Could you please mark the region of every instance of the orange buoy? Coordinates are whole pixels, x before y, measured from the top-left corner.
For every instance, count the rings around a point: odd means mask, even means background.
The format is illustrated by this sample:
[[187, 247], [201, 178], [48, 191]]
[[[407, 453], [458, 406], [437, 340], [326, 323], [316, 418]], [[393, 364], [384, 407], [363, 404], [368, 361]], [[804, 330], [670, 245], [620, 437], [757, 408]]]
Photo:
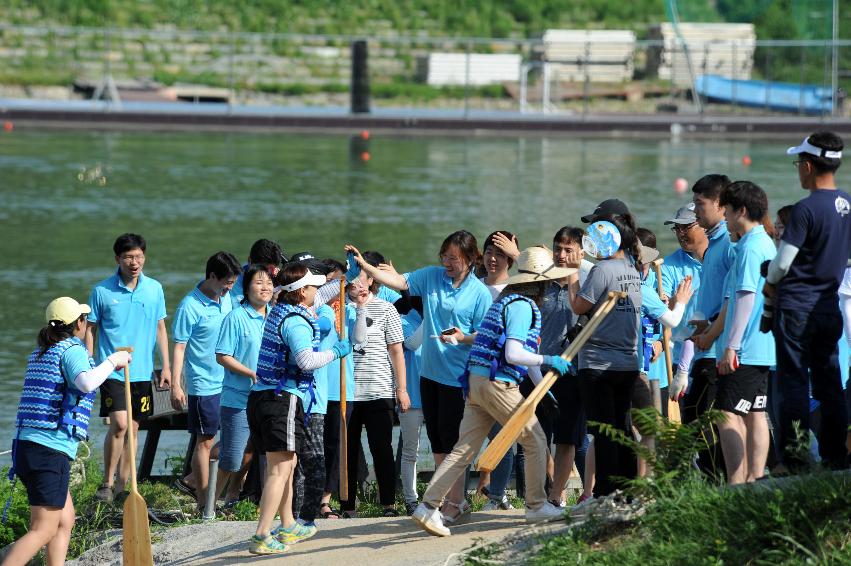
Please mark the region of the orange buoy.
[[743, 166], [748, 167], [751, 165], [752, 161], [751, 157], [748, 155], [744, 155], [741, 159], [741, 160]]
[[360, 154], [360, 156], [361, 160], [365, 162], [369, 161], [371, 158], [371, 156], [369, 152], [367, 151], [365, 151]]
[[3, 130], [6, 132], [12, 132], [14, 128], [14, 125], [12, 121], [5, 121], [3, 124]]
[[688, 188], [688, 181], [684, 178], [680, 177], [675, 180], [673, 186], [676, 193], [685, 193]]
[[361, 138], [365, 140], [367, 140], [370, 138], [370, 134], [368, 130], [363, 130], [360, 135]]

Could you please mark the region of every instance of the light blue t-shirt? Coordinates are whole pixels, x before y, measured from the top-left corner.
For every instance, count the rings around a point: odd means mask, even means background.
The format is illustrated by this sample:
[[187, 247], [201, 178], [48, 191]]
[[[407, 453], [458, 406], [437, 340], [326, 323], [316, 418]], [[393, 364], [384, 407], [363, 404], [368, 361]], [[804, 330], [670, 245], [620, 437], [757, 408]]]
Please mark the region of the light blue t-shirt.
[[173, 324], [173, 338], [175, 343], [186, 344], [184, 362], [184, 379], [187, 395], [204, 396], [219, 394], [222, 390], [224, 375], [224, 368], [216, 362], [216, 346], [224, 317], [232, 311], [232, 303], [229, 294], [221, 298], [219, 302], [214, 301], [200, 291], [200, 282], [178, 305]]
[[[162, 286], [155, 280], [141, 273], [134, 291], [128, 289], [117, 271], [114, 275], [100, 282], [93, 288], [89, 300], [91, 311], [87, 318], [89, 322], [97, 324], [97, 343], [96, 360], [100, 363], [120, 347], [133, 347], [133, 360], [130, 366], [131, 382], [141, 382], [150, 381], [153, 370], [153, 355], [156, 342], [156, 334], [159, 321], [166, 318], [166, 308]], [[108, 378], [124, 382], [123, 370], [113, 372]]]
[[[735, 248], [729, 237], [726, 221], [722, 221], [709, 235], [709, 244], [703, 258], [703, 271], [706, 275], [697, 294], [697, 310], [701, 312], [707, 320], [713, 320], [719, 314], [723, 301], [723, 286], [726, 275], [733, 263], [735, 255]], [[707, 350], [703, 351], [695, 348], [694, 361], [706, 358], [715, 359], [717, 355], [718, 340]]]
[[771, 332], [763, 333], [759, 331], [760, 320], [764, 304], [762, 292], [766, 279], [760, 275], [760, 267], [763, 262], [773, 259], [776, 254], [776, 247], [762, 225], [757, 225], [742, 237], [735, 248], [736, 253], [729, 277], [730, 286], [728, 290], [729, 296], [724, 330], [716, 343], [716, 352], [720, 358], [726, 346], [730, 328], [735, 317], [736, 303], [736, 292], [746, 291], [755, 293], [754, 307], [744, 332], [738, 354], [740, 365], [773, 366], [776, 362], [775, 341]]
[[[335, 360], [328, 364], [314, 371], [314, 402], [310, 410], [311, 414], [326, 414], [328, 400], [330, 368], [336, 363], [337, 367], [336, 375], [338, 381], [337, 386], [339, 390], [339, 360]], [[328, 304], [323, 304], [315, 311], [320, 320], [320, 342], [319, 351], [329, 351], [338, 340], [335, 324], [336, 320], [336, 313]], [[304, 410], [307, 411], [311, 399], [303, 399]]]
[[[223, 320], [215, 351], [216, 353], [231, 356], [249, 369], [256, 371], [265, 320], [264, 315], [256, 311], [249, 303], [238, 307], [230, 312]], [[247, 376], [224, 369], [224, 377], [222, 387], [221, 406], [238, 409], [246, 409], [249, 394], [253, 381]]]
[[[285, 341], [293, 356], [298, 352], [305, 349], [313, 349], [313, 327], [301, 316], [289, 316], [284, 321], [279, 330], [281, 338]], [[305, 395], [296, 385], [292, 380], [287, 380], [281, 390], [294, 394], [305, 402]], [[256, 391], [273, 390], [277, 388], [277, 384], [267, 385], [258, 381], [252, 387], [252, 391]]]
[[[422, 409], [420, 390], [420, 373], [422, 349], [422, 345], [415, 350], [411, 350], [404, 346], [403, 348], [406, 367], [406, 385], [412, 409]], [[404, 336], [407, 339], [416, 332], [421, 325], [423, 320], [421, 316], [417, 310], [411, 309], [408, 313], [400, 317]]]
[[382, 285], [375, 296], [380, 299], [384, 300], [392, 304], [394, 303], [402, 297], [402, 295], [396, 291], [386, 286]]
[[[74, 437], [70, 426], [65, 425], [56, 430], [50, 430], [25, 427], [20, 430], [20, 439], [37, 443], [65, 454], [71, 459], [75, 459], [79, 441]], [[73, 381], [79, 373], [90, 370], [94, 367], [94, 362], [89, 356], [85, 347], [79, 340], [75, 339], [76, 343], [67, 349], [63, 354], [60, 362], [62, 375], [69, 386], [73, 386]]]
[[[533, 312], [531, 306], [528, 302], [517, 300], [509, 304], [505, 309], [505, 333], [507, 339], [514, 339], [525, 343], [533, 323]], [[513, 377], [498, 369], [494, 377], [495, 380], [501, 381], [513, 384], [517, 383]], [[484, 378], [489, 379], [489, 374], [487, 369], [480, 366], [472, 366], [470, 371], [472, 375]]]
[[429, 266], [404, 274], [411, 295], [421, 296], [423, 300], [424, 316], [424, 337], [422, 352], [421, 376], [451, 387], [461, 387], [459, 377], [464, 373], [471, 346], [463, 344], [451, 345], [430, 337], [440, 335], [441, 331], [456, 326], [466, 335], [477, 331], [492, 301], [491, 293], [481, 281], [470, 273], [458, 288], [454, 288], [443, 267]]
[[[328, 392], [327, 397], [328, 401], [340, 402], [340, 360], [338, 359], [331, 362], [328, 366], [327, 380]], [[349, 353], [345, 358], [346, 384], [346, 394], [347, 402], [353, 402], [355, 392], [354, 367], [353, 354]], [[347, 330], [346, 336], [350, 338], [353, 330], [356, 317], [356, 309], [352, 304], [347, 304], [345, 309]], [[328, 337], [329, 344], [333, 345], [340, 338], [334, 326], [329, 334], [333, 336], [333, 341]], [[331, 346], [319, 348], [323, 350], [329, 349]]]
[[249, 266], [245, 264], [239, 274], [229, 294], [231, 298], [232, 310], [240, 308], [243, 298], [244, 300], [243, 287], [244, 272]]
[[674, 342], [674, 348], [672, 353], [674, 364], [679, 362], [684, 340], [692, 335], [695, 329], [688, 324], [697, 309], [698, 295], [700, 290], [703, 267], [700, 261], [682, 249], [678, 249], [665, 258], [661, 270], [663, 291], [669, 297], [673, 297], [677, 288], [687, 275], [692, 277], [692, 287], [693, 295], [685, 307], [682, 319], [679, 325], [672, 329], [671, 335]]
[[[668, 309], [659, 297], [656, 282], [655, 274], [651, 271], [642, 283], [641, 291], [642, 293], [642, 316], [649, 316], [650, 318], [658, 320]], [[660, 388], [667, 387], [668, 383], [664, 355], [660, 355], [655, 362], [651, 362], [647, 375], [649, 380], [658, 380]], [[643, 346], [639, 340], [638, 356], [639, 354], [639, 367], [643, 369], [644, 365], [643, 355], [644, 351]]]

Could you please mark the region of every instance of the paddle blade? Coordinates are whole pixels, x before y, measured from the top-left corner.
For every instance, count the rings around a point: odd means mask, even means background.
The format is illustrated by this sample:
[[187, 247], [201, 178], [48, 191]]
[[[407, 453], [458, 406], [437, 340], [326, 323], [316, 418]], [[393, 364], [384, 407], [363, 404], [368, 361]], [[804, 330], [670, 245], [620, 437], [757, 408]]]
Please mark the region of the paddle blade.
[[123, 517], [123, 566], [153, 566], [152, 550], [147, 507], [145, 501], [138, 492], [130, 492], [124, 504]]
[[497, 435], [489, 444], [479, 459], [477, 469], [481, 471], [490, 472], [494, 470], [510, 447], [516, 441], [523, 429], [535, 413], [535, 404], [531, 402], [527, 399], [512, 415]]

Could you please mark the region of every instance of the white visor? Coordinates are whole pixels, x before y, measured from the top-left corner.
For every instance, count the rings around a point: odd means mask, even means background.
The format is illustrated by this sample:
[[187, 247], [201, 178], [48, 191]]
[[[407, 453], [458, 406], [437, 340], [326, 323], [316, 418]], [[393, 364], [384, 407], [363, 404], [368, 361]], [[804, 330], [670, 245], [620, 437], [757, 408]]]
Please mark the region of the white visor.
[[308, 273], [300, 279], [289, 284], [281, 287], [281, 290], [285, 292], [289, 292], [297, 290], [307, 286], [312, 286], [319, 287], [325, 284], [327, 280], [324, 275], [316, 275], [309, 271]]
[[836, 159], [841, 159], [842, 155], [842, 151], [829, 151], [810, 144], [807, 136], [799, 146], [794, 146], [787, 149], [787, 155], [795, 155], [803, 153], [807, 153], [819, 157], [831, 158]]

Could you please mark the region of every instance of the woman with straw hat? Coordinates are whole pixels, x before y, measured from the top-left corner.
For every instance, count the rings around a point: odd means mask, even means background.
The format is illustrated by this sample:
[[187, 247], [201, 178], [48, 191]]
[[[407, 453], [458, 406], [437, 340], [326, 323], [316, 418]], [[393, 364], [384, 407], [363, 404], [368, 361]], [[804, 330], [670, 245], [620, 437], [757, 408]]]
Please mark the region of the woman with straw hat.
[[[569, 276], [577, 270], [555, 267], [550, 249], [536, 246], [523, 251], [517, 261], [518, 273], [507, 280], [507, 285], [489, 309], [474, 341], [467, 363], [467, 371], [461, 379], [466, 395], [466, 404], [457, 442], [435, 473], [421, 503], [413, 514], [414, 521], [429, 533], [438, 536], [447, 536], [451, 533], [444, 525], [438, 507], [456, 480], [473, 460], [494, 423], [504, 424], [523, 401], [518, 385], [527, 373], [536, 384], [541, 378], [540, 366], [545, 363], [561, 374], [567, 374], [569, 363], [557, 356], [542, 356], [537, 354], [541, 319], [539, 308], [547, 282]], [[544, 488], [547, 448], [544, 434], [537, 419], [531, 419], [518, 438], [526, 453], [527, 503], [526, 519], [529, 523], [562, 518], [562, 510], [547, 502]]]

